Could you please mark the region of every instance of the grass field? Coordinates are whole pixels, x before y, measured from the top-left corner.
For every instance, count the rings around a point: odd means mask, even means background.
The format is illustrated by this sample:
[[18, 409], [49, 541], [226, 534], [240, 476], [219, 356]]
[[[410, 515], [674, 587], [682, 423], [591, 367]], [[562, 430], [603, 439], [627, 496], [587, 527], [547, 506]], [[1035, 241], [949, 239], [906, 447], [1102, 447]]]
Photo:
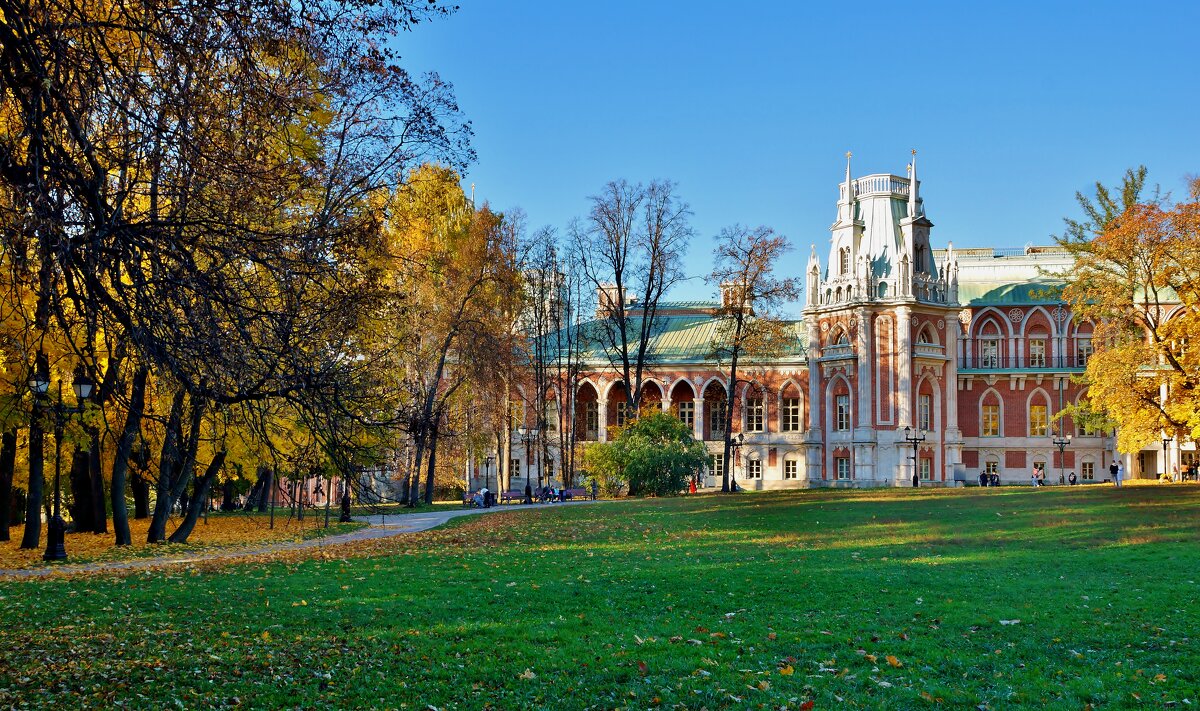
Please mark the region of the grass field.
[[507, 512], [464, 518], [441, 530], [325, 552], [316, 559], [147, 572], [126, 576], [0, 583], [0, 706], [203, 708], [242, 705], [251, 707], [500, 708], [1051, 708], [1200, 707], [1200, 516], [1200, 486], [1161, 486], [1118, 490], [1100, 487], [1066, 489], [820, 491], [650, 500]]

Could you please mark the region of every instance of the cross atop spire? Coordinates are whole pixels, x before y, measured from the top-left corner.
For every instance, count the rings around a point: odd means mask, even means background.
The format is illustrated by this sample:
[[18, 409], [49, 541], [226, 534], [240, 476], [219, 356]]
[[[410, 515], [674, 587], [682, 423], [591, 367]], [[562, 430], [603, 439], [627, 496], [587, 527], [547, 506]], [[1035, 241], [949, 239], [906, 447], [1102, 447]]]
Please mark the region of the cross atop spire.
[[908, 207], [909, 216], [914, 218], [918, 215], [920, 208], [920, 203], [917, 172], [916, 149], [912, 149], [911, 154], [912, 158], [909, 167], [910, 188], [909, 193]]

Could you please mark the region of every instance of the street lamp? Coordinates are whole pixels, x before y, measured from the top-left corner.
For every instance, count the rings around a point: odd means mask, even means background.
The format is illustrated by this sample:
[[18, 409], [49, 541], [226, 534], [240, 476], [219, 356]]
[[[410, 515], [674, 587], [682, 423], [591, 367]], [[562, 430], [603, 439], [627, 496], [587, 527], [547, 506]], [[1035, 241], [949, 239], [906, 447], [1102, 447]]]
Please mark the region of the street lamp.
[[741, 448], [744, 443], [744, 434], [740, 432], [736, 438], [731, 439], [731, 445], [732, 455], [730, 465], [730, 491], [737, 491], [736, 480], [736, 466]]
[[[73, 407], [64, 406], [62, 399], [62, 382], [58, 384], [57, 403], [51, 407], [54, 415], [55, 455], [55, 469], [53, 513], [48, 523], [47, 534], [47, 546], [43, 556], [44, 561], [59, 561], [66, 560], [67, 556], [65, 549], [65, 523], [61, 516], [61, 444], [66, 416], [71, 414], [82, 413], [84, 409], [84, 403], [92, 394], [93, 382], [84, 375], [82, 368], [77, 368], [72, 384], [73, 389], [77, 397], [79, 404]], [[38, 372], [31, 377], [29, 384], [35, 398], [35, 407], [47, 408], [44, 401], [49, 385], [48, 373]]]
[[1058, 448], [1060, 455], [1059, 461], [1060, 479], [1060, 484], [1065, 483], [1063, 472], [1065, 461], [1065, 454], [1064, 456], [1065, 447], [1069, 445], [1071, 441], [1070, 435], [1068, 435], [1064, 438], [1061, 433], [1052, 440], [1052, 443]]
[[490, 483], [490, 469], [493, 463], [496, 459], [494, 455], [487, 455], [485, 462], [485, 488], [488, 492], [485, 496], [485, 508], [489, 502], [490, 503], [491, 490]]
[[[530, 483], [532, 472], [532, 465], [531, 444], [538, 437], [539, 431], [537, 428], [528, 429], [523, 426], [518, 428], [518, 433], [525, 445], [526, 455], [526, 477], [527, 483]], [[543, 483], [539, 474], [539, 489]]]
[[1168, 447], [1173, 438], [1165, 433], [1162, 437], [1163, 453], [1163, 475], [1169, 475], [1169, 460]]
[[927, 433], [923, 430], [916, 434], [912, 434], [911, 427], [907, 426], [904, 428], [905, 434], [905, 441], [913, 446], [914, 453], [912, 457], [913, 461], [914, 471], [912, 479], [912, 484], [914, 488], [919, 487], [919, 476], [918, 472], [919, 456], [919, 445], [926, 440]]

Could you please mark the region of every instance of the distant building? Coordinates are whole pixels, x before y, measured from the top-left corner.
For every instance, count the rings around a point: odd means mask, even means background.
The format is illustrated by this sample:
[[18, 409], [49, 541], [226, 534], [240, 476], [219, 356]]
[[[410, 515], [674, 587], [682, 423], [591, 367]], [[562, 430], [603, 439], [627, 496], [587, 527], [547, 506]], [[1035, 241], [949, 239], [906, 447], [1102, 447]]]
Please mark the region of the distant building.
[[[1052, 421], [1054, 414], [1084, 396], [1086, 389], [1071, 380], [1083, 372], [1092, 350], [1092, 324], [1074, 320], [1047, 274], [1070, 266], [1069, 256], [1055, 247], [935, 249], [930, 240], [931, 227], [915, 179], [915, 155], [908, 177], [880, 173], [852, 179], [848, 159], [845, 182], [841, 182], [829, 253], [823, 265], [814, 246], [806, 266], [803, 318], [793, 323], [795, 342], [771, 361], [752, 360], [743, 368], [735, 391], [733, 429], [746, 439], [733, 471], [741, 487], [766, 489], [821, 486], [905, 486], [916, 476], [926, 485], [949, 485], [957, 479], [978, 482], [980, 472], [996, 473], [1005, 483], [1027, 483], [1035, 466], [1043, 466], [1049, 483], [1058, 483], [1059, 471], [1074, 472], [1082, 482], [1105, 480], [1116, 450], [1112, 433], [1085, 430], [1070, 419]], [[693, 301], [660, 304], [661, 327], [650, 345], [653, 361], [643, 391], [643, 404], [677, 413], [716, 458], [707, 483], [720, 484], [727, 368], [713, 356], [718, 303]], [[603, 441], [628, 415], [619, 378], [601, 348], [592, 349], [577, 389], [574, 418], [577, 440]], [[1125, 458], [1126, 476], [1154, 476], [1165, 469], [1156, 450]], [[532, 470], [518, 446], [512, 454], [519, 473]], [[1182, 465], [1195, 455], [1190, 442], [1171, 462]], [[1072, 437], [1060, 462], [1054, 437]]]

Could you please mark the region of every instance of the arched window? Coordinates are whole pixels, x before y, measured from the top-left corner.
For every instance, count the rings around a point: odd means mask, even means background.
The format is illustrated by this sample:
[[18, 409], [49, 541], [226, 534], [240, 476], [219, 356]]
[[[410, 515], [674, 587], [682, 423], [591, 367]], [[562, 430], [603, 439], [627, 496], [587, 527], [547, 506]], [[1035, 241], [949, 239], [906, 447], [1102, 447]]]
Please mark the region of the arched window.
[[989, 391], [981, 400], [980, 411], [980, 437], [1001, 437], [1001, 413], [1000, 400], [997, 394]]
[[888, 284], [885, 282], [880, 282], [878, 285], [878, 297], [882, 299], [888, 298]]
[[1048, 424], [1049, 410], [1048, 405], [1044, 397], [1036, 395], [1030, 399], [1028, 418], [1028, 432], [1029, 436], [1038, 436], [1043, 437], [1048, 435]]
[[850, 270], [850, 250], [847, 248], [841, 248], [839, 251], [839, 274], [842, 275], [848, 274]]

